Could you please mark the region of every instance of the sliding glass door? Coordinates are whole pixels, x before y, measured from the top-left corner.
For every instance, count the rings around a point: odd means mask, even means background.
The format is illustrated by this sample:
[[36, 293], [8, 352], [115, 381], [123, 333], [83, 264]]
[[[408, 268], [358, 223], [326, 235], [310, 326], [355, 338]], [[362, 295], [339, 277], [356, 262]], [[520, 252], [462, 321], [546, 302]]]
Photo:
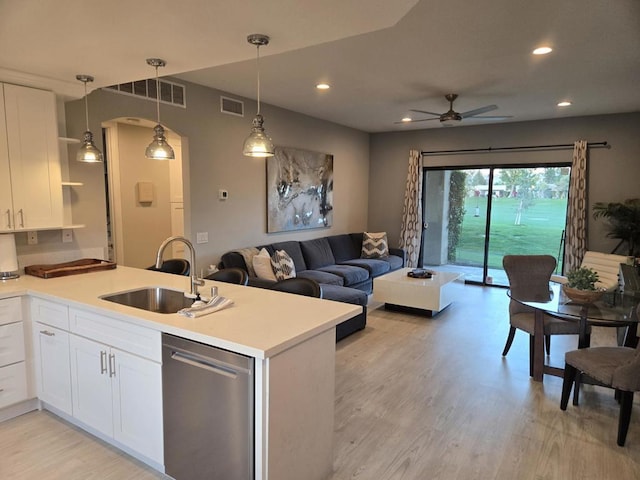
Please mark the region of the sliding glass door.
[[502, 257], [507, 254], [550, 254], [558, 260], [558, 272], [561, 268], [570, 169], [568, 165], [538, 166], [492, 167], [468, 169], [425, 169], [423, 189], [423, 201], [424, 223], [422, 255], [423, 265], [428, 268], [463, 271], [467, 281], [487, 284], [504, 285], [508, 283], [502, 265]]

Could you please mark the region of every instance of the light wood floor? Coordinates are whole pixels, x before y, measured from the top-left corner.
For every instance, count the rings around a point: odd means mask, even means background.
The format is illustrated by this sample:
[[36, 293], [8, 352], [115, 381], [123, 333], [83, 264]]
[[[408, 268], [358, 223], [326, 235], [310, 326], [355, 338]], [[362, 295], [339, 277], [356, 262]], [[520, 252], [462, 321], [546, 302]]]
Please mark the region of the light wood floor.
[[[565, 413], [559, 409], [561, 379], [547, 376], [542, 384], [531, 381], [528, 374], [528, 337], [519, 331], [507, 359], [500, 356], [508, 330], [506, 290], [467, 286], [464, 297], [433, 319], [381, 310], [370, 310], [367, 329], [337, 344], [335, 451], [334, 474], [329, 480], [408, 480], [497, 479], [501, 480], [602, 479], [630, 480], [640, 478], [640, 398], [637, 394], [626, 447], [616, 447], [618, 407], [610, 390], [591, 386], [584, 387], [579, 408], [570, 405]], [[46, 412], [34, 412], [0, 424], [0, 479], [156, 479], [165, 477]], [[576, 347], [576, 337], [553, 338], [551, 363], [562, 365], [563, 352]], [[614, 344], [614, 329], [597, 329], [593, 334], [592, 344]]]

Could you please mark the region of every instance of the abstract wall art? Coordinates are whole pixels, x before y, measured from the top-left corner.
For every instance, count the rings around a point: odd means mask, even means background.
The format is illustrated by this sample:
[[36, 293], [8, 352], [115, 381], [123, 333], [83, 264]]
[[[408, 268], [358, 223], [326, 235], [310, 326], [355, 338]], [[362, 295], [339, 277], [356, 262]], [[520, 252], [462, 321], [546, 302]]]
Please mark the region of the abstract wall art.
[[267, 158], [267, 233], [327, 227], [332, 226], [333, 210], [333, 155], [286, 147], [276, 147], [274, 156]]

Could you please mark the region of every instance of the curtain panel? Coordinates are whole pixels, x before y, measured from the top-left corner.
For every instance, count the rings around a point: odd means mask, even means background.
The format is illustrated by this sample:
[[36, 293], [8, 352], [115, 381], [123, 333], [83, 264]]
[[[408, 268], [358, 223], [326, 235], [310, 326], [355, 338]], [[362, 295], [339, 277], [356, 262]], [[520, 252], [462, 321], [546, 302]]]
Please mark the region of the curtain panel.
[[574, 143], [573, 157], [569, 190], [569, 201], [565, 232], [565, 250], [563, 270], [567, 272], [579, 267], [587, 249], [587, 157], [588, 149], [586, 140], [579, 140]]
[[422, 166], [422, 156], [421, 151], [415, 150], [409, 151], [409, 162], [406, 188], [405, 193], [399, 246], [407, 252], [407, 267], [418, 267], [420, 260], [420, 249], [422, 230], [422, 179], [423, 175]]

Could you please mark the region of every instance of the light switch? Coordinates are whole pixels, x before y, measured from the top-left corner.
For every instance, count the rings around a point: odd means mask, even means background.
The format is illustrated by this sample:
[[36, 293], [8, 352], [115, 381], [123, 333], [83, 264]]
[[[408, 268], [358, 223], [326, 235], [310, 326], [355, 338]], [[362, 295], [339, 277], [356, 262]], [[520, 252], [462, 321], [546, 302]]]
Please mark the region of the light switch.
[[196, 243], [199, 244], [208, 243], [208, 232], [197, 232], [196, 237]]

